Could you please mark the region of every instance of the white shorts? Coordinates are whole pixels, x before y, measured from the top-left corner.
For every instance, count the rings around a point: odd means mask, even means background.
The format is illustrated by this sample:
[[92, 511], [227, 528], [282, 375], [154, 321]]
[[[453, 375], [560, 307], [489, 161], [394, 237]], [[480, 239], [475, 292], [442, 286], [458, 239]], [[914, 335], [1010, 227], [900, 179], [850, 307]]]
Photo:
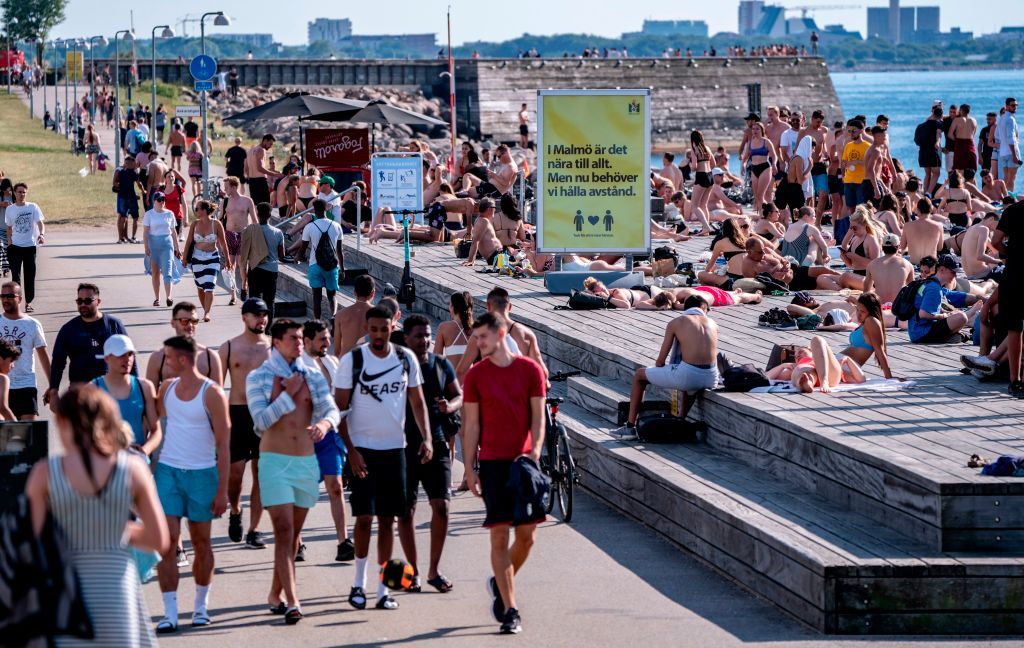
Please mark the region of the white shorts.
[[717, 367], [702, 368], [685, 363], [678, 364], [668, 364], [662, 367], [647, 367], [645, 371], [648, 382], [657, 387], [668, 389], [674, 389], [693, 393], [705, 389], [712, 389], [716, 387], [718, 382], [718, 374]]

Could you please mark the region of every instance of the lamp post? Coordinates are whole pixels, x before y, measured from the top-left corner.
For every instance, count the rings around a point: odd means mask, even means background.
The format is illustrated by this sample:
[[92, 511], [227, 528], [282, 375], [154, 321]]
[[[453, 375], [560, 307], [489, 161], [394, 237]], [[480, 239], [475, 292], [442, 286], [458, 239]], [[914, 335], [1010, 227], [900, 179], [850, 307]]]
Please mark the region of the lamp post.
[[121, 121], [119, 87], [119, 37], [124, 34], [126, 40], [132, 40], [133, 36], [131, 30], [121, 30], [116, 32], [114, 37], [115, 51], [115, 139], [114, 147], [115, 153], [115, 168], [120, 167], [121, 163]]
[[95, 122], [96, 105], [97, 103], [95, 91], [95, 76], [96, 72], [95, 63], [95, 52], [98, 45], [104, 47], [108, 45], [108, 41], [105, 36], [100, 35], [91, 37], [88, 40], [90, 48], [91, 69], [90, 80], [90, 93], [91, 97], [90, 110], [90, 121]]
[[6, 65], [5, 75], [6, 77], [7, 94], [11, 94], [11, 48], [12, 44], [11, 39], [11, 25], [18, 22], [17, 18], [10, 16], [8, 11], [7, 15], [6, 28], [7, 42]]
[[68, 121], [67, 117], [70, 113], [69, 102], [69, 75], [70, 70], [67, 61], [68, 48], [71, 42], [72, 41], [66, 39], [61, 42], [64, 49], [65, 63], [65, 81], [64, 85], [65, 91], [65, 117], [63, 120], [63, 126], [65, 130], [66, 139], [70, 139], [70, 129], [67, 125]]
[[155, 116], [157, 108], [156, 99], [156, 47], [155, 42], [157, 29], [162, 29], [161, 38], [172, 38], [175, 34], [172, 28], [168, 25], [160, 25], [153, 28], [151, 37], [152, 55], [152, 59], [151, 82], [152, 86], [151, 93], [152, 94], [151, 113], [154, 117], [154, 122], [149, 125], [155, 131]]
[[80, 76], [78, 64], [78, 59], [79, 47], [84, 45], [84, 39], [74, 39], [72, 49], [72, 63], [74, 70], [74, 87], [73, 92], [74, 104], [74, 109], [73, 113], [74, 117], [73, 126], [76, 132], [72, 135], [72, 139], [77, 139], [77, 132], [80, 125], [78, 99], [78, 86], [80, 82]]
[[[202, 131], [200, 140], [203, 149], [202, 154], [203, 192], [205, 197], [207, 189], [207, 182], [209, 175], [209, 142], [207, 126], [207, 93], [204, 89], [201, 94], [201, 121]], [[201, 36], [201, 51], [205, 56], [205, 18], [212, 16], [216, 16], [213, 24], [216, 26], [226, 26], [230, 25], [230, 19], [221, 11], [204, 13], [200, 18]]]
[[58, 49], [61, 45], [61, 41], [59, 40], [52, 41], [54, 57], [54, 64], [53, 68], [54, 72], [54, 112], [52, 119], [55, 129], [58, 133], [60, 118], [59, 112], [58, 89], [58, 80], [57, 76], [58, 64]]

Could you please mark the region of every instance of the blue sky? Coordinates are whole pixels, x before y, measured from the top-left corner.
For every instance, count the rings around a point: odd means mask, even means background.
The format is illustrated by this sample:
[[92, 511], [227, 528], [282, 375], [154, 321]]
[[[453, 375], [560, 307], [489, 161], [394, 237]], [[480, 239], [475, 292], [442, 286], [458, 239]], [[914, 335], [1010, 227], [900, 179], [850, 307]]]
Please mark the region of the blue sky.
[[[210, 30], [273, 33], [277, 41], [287, 44], [305, 44], [308, 22], [317, 17], [351, 18], [355, 32], [364, 34], [436, 32], [439, 42], [445, 42], [445, 12], [450, 3], [444, 0], [400, 0], [354, 3], [304, 1], [296, 4], [305, 12], [292, 11], [292, 6], [279, 0], [175, 0], [171, 2], [139, 2], [135, 0], [70, 0], [64, 23], [56, 28], [54, 36], [63, 38], [112, 33], [114, 29], [128, 29], [133, 8], [136, 32], [147, 35], [155, 24], [171, 24], [181, 34], [177, 22], [188, 14], [197, 15], [205, 11], [222, 10], [234, 19], [231, 27]], [[562, 0], [516, 0], [509, 2], [478, 0], [452, 0], [453, 42], [508, 39], [526, 32], [537, 34], [580, 32], [614, 37], [625, 31], [639, 31], [643, 19], [704, 19], [713, 33], [736, 30], [738, 0], [724, 0], [708, 3], [702, 0], [633, 0], [629, 2]], [[939, 5], [942, 10], [942, 30], [955, 26], [981, 33], [997, 31], [1003, 24], [1024, 25], [1024, 2], [1018, 0], [920, 0], [903, 5]], [[884, 0], [869, 0], [859, 3], [848, 0], [775, 0], [776, 5], [809, 5], [862, 4], [861, 9], [820, 11], [815, 15], [819, 25], [842, 24], [852, 30], [865, 32], [866, 6], [888, 6]], [[189, 33], [198, 33], [198, 26], [189, 24]]]

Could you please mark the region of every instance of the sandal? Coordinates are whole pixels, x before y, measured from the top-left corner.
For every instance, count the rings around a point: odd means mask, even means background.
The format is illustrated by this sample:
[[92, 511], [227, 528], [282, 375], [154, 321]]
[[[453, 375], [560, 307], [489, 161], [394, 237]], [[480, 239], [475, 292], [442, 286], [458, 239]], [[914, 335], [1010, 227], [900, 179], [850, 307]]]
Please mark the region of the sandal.
[[977, 454], [972, 454], [969, 459], [967, 463], [967, 467], [972, 468], [980, 468], [989, 464], [988, 460], [982, 457]]
[[160, 301], [158, 297], [156, 300], [155, 298], [152, 305], [155, 307], [159, 307], [160, 303]]
[[232, 296], [228, 304], [230, 306], [232, 306], [236, 304], [236, 300], [234, 296]]
[[288, 625], [294, 625], [298, 623], [303, 617], [301, 612], [297, 607], [288, 609], [284, 616], [285, 622]]
[[415, 593], [421, 593], [422, 589], [421, 578], [418, 574], [413, 577], [412, 583], [405, 590], [406, 592]]
[[439, 573], [435, 578], [429, 579], [427, 580], [427, 584], [433, 587], [442, 593], [448, 593], [453, 589], [453, 585], [449, 579]]
[[171, 307], [173, 305], [173, 301], [170, 297], [166, 298], [165, 303], [167, 307]]
[[378, 600], [375, 607], [380, 610], [395, 610], [399, 608], [399, 603], [392, 597], [389, 595]]
[[206, 611], [195, 611], [192, 616], [192, 627], [203, 627], [211, 625], [211, 619], [209, 615]]
[[354, 608], [360, 610], [365, 609], [367, 601], [364, 589], [360, 587], [352, 587], [348, 599], [349, 604]]
[[288, 610], [286, 603], [282, 601], [275, 606], [270, 606], [269, 610], [272, 615], [285, 615]]
[[155, 629], [156, 634], [170, 634], [177, 631], [177, 624], [165, 617], [158, 622]]

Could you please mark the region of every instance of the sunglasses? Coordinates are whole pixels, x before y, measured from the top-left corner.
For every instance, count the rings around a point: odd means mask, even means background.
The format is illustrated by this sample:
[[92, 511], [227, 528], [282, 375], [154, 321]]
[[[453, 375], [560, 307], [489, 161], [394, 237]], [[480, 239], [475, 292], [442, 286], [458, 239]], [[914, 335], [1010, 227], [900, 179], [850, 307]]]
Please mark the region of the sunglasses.
[[90, 305], [99, 300], [91, 297], [86, 298], [78, 298], [75, 300], [76, 304], [81, 305]]
[[158, 197], [153, 199], [155, 203], [156, 202], [165, 202], [165, 198], [160, 198]]
[[191, 324], [195, 325], [199, 323], [199, 318], [177, 318], [176, 320], [179, 324], [183, 325]]
[[21, 295], [15, 293], [0, 293], [0, 298], [7, 299], [12, 299], [16, 298]]
[[750, 228], [749, 224], [743, 224], [742, 226], [741, 224], [741, 229], [746, 230], [747, 230]]

